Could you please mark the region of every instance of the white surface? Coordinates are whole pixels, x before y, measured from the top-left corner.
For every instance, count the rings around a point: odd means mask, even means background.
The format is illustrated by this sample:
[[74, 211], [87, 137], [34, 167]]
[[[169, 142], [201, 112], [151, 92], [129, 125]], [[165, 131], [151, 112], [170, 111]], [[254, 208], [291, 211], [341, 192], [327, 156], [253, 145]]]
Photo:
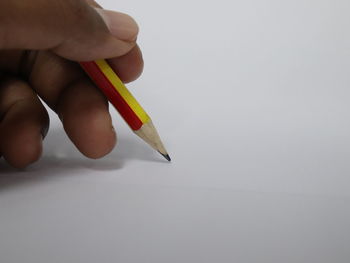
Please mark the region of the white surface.
[[114, 117], [119, 133], [119, 147], [109, 156], [97, 162], [83, 158], [65, 137], [56, 118], [46, 141], [44, 158], [25, 172], [17, 172], [2, 164], [0, 179], [0, 263], [45, 262], [192, 263], [246, 263], [314, 262], [348, 263], [350, 259], [350, 102], [350, 33], [349, 1], [315, 0], [278, 1], [274, 0], [215, 1], [185, 0], [172, 1], [150, 0], [106, 1], [101, 3], [107, 7], [130, 13], [139, 23], [142, 31], [139, 40], [145, 54], [146, 68], [142, 78], [130, 86], [153, 118], [174, 160], [171, 164], [166, 163], [128, 130], [118, 117]]

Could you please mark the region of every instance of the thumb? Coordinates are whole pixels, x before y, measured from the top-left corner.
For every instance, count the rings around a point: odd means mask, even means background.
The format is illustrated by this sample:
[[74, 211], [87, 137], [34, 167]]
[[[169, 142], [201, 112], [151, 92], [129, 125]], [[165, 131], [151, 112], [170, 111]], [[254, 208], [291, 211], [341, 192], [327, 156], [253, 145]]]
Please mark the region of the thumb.
[[117, 57], [126, 54], [135, 46], [135, 42], [138, 31], [138, 27], [133, 19], [127, 15], [120, 13], [92, 7], [83, 0], [63, 0], [59, 1], [37, 0], [0, 0], [0, 49], [19, 49], [42, 50], [50, 50], [59, 55], [65, 58], [78, 61], [85, 61], [97, 59]]

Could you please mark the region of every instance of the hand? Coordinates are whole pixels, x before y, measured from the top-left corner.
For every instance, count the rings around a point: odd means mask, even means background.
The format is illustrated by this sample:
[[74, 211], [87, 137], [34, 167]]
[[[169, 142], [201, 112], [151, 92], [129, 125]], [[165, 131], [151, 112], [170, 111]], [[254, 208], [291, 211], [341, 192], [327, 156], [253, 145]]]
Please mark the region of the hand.
[[49, 121], [48, 115], [38, 96], [52, 109], [57, 113], [69, 138], [84, 155], [91, 158], [98, 158], [104, 156], [114, 148], [116, 141], [116, 137], [108, 110], [108, 102], [104, 96], [91, 82], [75, 61], [86, 61], [104, 58], [109, 58], [110, 64], [124, 82], [128, 82], [137, 78], [142, 73], [143, 63], [141, 52], [136, 43], [138, 27], [132, 18], [124, 14], [116, 12], [103, 10], [92, 0], [0, 0], [0, 7], [0, 154], [14, 167], [23, 168], [36, 161], [40, 158], [42, 151], [42, 141], [48, 131]]

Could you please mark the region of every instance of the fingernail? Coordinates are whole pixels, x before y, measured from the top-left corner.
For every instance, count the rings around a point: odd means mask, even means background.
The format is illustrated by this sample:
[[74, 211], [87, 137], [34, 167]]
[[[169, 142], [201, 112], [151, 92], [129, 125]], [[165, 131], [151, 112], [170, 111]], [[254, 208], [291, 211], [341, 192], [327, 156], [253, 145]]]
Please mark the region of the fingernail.
[[121, 40], [128, 41], [135, 41], [137, 37], [138, 31], [138, 26], [133, 18], [125, 14], [113, 11], [100, 9], [101, 8], [95, 8], [96, 10], [102, 18], [107, 26], [111, 34], [115, 37]]

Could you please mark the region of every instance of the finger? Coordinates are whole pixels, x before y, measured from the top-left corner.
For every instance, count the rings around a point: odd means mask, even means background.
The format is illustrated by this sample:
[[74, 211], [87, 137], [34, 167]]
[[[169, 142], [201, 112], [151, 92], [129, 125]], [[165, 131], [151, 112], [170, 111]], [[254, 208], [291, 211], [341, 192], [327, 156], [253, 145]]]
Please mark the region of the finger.
[[49, 124], [49, 118], [46, 110], [32, 90], [27, 84], [19, 80], [12, 79], [0, 82], [0, 112], [1, 116], [0, 131], [0, 148], [3, 156], [10, 165], [19, 168], [23, 168], [36, 161], [40, 158], [42, 151], [42, 141], [47, 132]]
[[83, 154], [91, 158], [98, 158], [103, 156], [110, 152], [114, 147], [116, 142], [116, 135], [112, 126], [112, 121], [108, 109], [108, 104], [106, 99], [102, 93], [95, 87], [80, 68], [77, 63], [70, 62], [49, 52], [40, 52], [37, 56], [36, 61], [31, 73], [29, 80], [31, 84], [39, 95], [59, 116], [63, 124], [65, 130], [70, 139]]
[[123, 82], [127, 83], [135, 80], [141, 75], [143, 70], [144, 64], [141, 51], [139, 47], [135, 46], [130, 52], [123, 56], [117, 58], [109, 59], [108, 61], [111, 66]]
[[138, 30], [137, 23], [130, 17], [121, 13], [94, 8], [82, 0], [51, 1], [41, 0], [24, 1], [22, 0], [13, 0], [9, 1], [0, 1], [0, 15], [1, 19], [0, 34], [0, 49], [32, 49], [36, 50], [43, 49], [49, 49], [62, 56], [68, 59], [80, 61], [92, 60], [100, 58], [109, 58], [121, 56], [129, 52], [135, 45], [135, 41]]
[[84, 78], [71, 84], [61, 95], [57, 103], [56, 110], [63, 124], [65, 130], [70, 139], [83, 154], [90, 158], [99, 158], [109, 153], [114, 147], [116, 143], [116, 135], [112, 124], [112, 120], [108, 110], [108, 104], [104, 97], [92, 84]]
[[[26, 78], [34, 79], [39, 78], [47, 79], [50, 74], [50, 79], [54, 79], [55, 84], [57, 79], [67, 79], [68, 82], [71, 81], [67, 76], [72, 75], [68, 72], [72, 71], [72, 64], [76, 67], [75, 63], [65, 60], [49, 52], [41, 51], [37, 57], [38, 53], [33, 51], [30, 52], [26, 51], [13, 50], [1, 51], [0, 49], [0, 70], [12, 73], [13, 74], [20, 74]], [[123, 82], [127, 83], [135, 80], [142, 74], [144, 63], [140, 49], [137, 44], [129, 53], [117, 58], [108, 59], [109, 64], [118, 75]], [[51, 88], [56, 89], [56, 85], [47, 87], [48, 93], [52, 93]], [[37, 72], [36, 76], [30, 78], [31, 72]], [[73, 70], [74, 74], [81, 76], [81, 72], [76, 73], [77, 70]]]
[[[116, 136], [112, 129], [111, 118], [108, 112], [107, 103], [105, 98], [101, 93], [88, 79], [80, 68], [76, 63], [70, 62], [49, 52], [40, 52], [36, 57], [35, 62], [29, 62], [29, 64], [34, 63], [29, 79], [30, 83], [47, 104], [61, 116], [67, 134], [82, 153], [91, 158], [97, 158], [103, 156], [112, 150], [115, 144]], [[141, 72], [129, 73], [124, 74], [130, 78], [137, 76]], [[135, 59], [131, 59], [132, 63], [142, 63], [141, 55], [139, 60]], [[78, 87], [79, 95], [73, 94]], [[100, 122], [99, 126], [95, 127], [96, 122]], [[136, 66], [135, 68], [142, 68], [142, 66]], [[122, 68], [119, 72], [123, 72]]]
[[[55, 106], [63, 90], [70, 86], [70, 83], [74, 82], [78, 79], [89, 79], [81, 69], [78, 64], [65, 60], [49, 52], [40, 52], [36, 57], [35, 62], [28, 62], [28, 64], [35, 64], [29, 71], [29, 81], [36, 91], [54, 111], [56, 107]], [[111, 60], [114, 65], [114, 69], [121, 76], [122, 80], [132, 80], [141, 74], [142, 67], [143, 63], [141, 55], [137, 50], [130, 52], [130, 59], [128, 59], [129, 55], [124, 57]], [[127, 59], [126, 66], [122, 62]]]
[[[137, 44], [131, 51], [123, 56], [116, 58], [109, 59], [108, 62], [118, 75], [122, 81], [126, 83], [131, 82], [137, 79], [141, 75], [143, 70], [144, 64], [141, 51]], [[97, 3], [96, 1], [92, 0], [86, 0], [90, 5], [98, 8], [102, 9], [102, 6]]]
[[[77, 64], [66, 61], [59, 57], [53, 55], [48, 52], [41, 52], [38, 57], [30, 77], [30, 81], [39, 95], [48, 103], [48, 105], [58, 113], [63, 123], [66, 132], [71, 140], [82, 153], [88, 157], [93, 158], [99, 158], [109, 153], [114, 147], [116, 143], [116, 135], [113, 128], [111, 117], [108, 111], [108, 104], [106, 99], [103, 95], [88, 79]], [[135, 70], [141, 70], [142, 60], [134, 57], [138, 54], [137, 49], [135, 53], [130, 55], [134, 58], [129, 61], [137, 66], [134, 70], [126, 68], [122, 68], [119, 72], [126, 72], [123, 76], [130, 80], [141, 73]]]

